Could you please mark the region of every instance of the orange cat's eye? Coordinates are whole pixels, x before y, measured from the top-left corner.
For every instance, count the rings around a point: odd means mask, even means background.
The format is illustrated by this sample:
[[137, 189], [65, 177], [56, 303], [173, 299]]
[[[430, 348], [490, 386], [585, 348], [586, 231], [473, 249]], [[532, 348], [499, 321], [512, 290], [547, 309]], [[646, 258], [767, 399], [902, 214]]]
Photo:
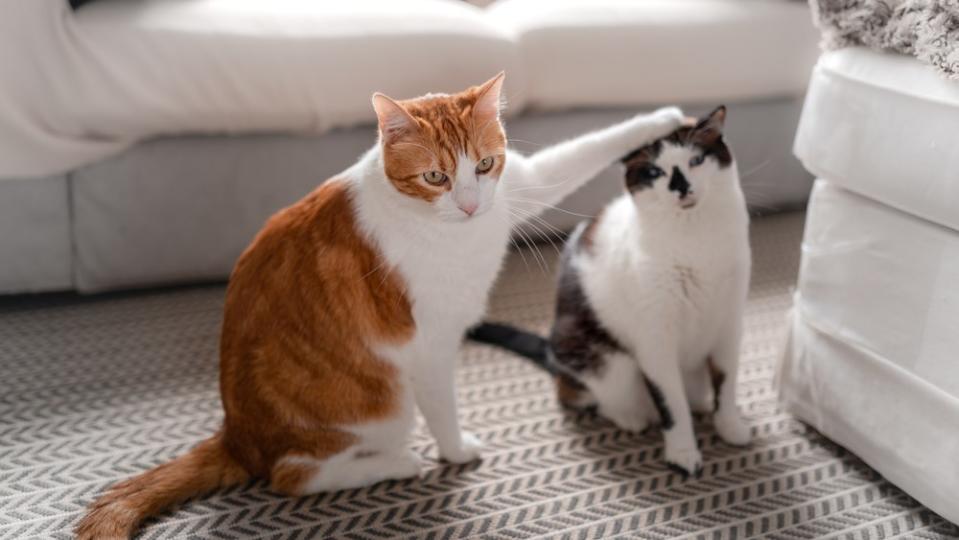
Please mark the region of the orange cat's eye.
[[494, 164], [494, 158], [492, 157], [483, 158], [477, 165], [476, 170], [476, 174], [483, 174], [490, 171]]
[[437, 171], [430, 171], [423, 174], [424, 180], [429, 184], [438, 186], [444, 184], [448, 179], [447, 175], [441, 172]]

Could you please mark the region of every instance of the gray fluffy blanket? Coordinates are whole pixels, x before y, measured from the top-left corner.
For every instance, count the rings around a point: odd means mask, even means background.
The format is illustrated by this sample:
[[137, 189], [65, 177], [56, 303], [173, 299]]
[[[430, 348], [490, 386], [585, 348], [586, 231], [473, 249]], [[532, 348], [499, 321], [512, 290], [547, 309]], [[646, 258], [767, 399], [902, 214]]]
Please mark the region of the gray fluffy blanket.
[[823, 46], [828, 49], [857, 45], [862, 45], [877, 49], [898, 52], [915, 56], [922, 62], [932, 65], [949, 79], [959, 80], [959, 0], [809, 0], [813, 11], [814, 19], [823, 33]]

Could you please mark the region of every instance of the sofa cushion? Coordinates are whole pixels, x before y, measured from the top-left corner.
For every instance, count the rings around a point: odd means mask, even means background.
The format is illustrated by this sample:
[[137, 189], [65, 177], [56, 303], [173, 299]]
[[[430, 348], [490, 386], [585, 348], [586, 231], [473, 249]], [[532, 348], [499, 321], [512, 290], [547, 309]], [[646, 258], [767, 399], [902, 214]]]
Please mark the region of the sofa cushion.
[[731, 101], [760, 97], [802, 94], [810, 69], [816, 59], [818, 34], [813, 27], [807, 7], [801, 3], [763, 0], [592, 0], [553, 0], [546, 10], [541, 2], [518, 0], [501, 0], [487, 10], [498, 26], [511, 29], [518, 39], [528, 82], [526, 98], [531, 105], [549, 108], [571, 107]]
[[959, 122], [959, 84], [944, 79], [933, 70], [910, 57], [852, 47], [823, 55], [815, 69], [798, 130], [795, 151], [809, 171], [838, 185], [898, 209], [959, 231], [959, 148], [956, 141]]
[[[506, 91], [518, 110], [524, 93], [516, 48], [509, 34], [487, 19], [482, 9], [463, 2], [436, 0], [353, 0], [346, 2], [287, 0], [100, 0], [72, 13], [64, 0], [32, 0], [14, 3], [16, 24], [0, 24], [0, 58], [6, 66], [0, 76], [0, 118], [8, 108], [17, 122], [0, 122], [0, 177], [42, 175], [67, 170], [117, 152], [146, 137], [178, 133], [313, 132], [375, 120], [369, 97], [377, 90], [402, 99], [432, 92], [454, 91], [483, 82], [502, 70], [508, 71]], [[39, 55], [2, 54], [6, 51], [33, 50]]]

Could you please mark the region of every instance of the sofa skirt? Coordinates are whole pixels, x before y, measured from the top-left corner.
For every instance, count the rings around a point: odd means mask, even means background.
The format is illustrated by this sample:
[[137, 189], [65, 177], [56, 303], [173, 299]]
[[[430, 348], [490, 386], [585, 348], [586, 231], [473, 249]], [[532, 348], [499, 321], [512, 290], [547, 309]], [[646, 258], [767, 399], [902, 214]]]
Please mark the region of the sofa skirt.
[[913, 497], [951, 521], [959, 522], [959, 231], [892, 208], [836, 186], [827, 180], [817, 180], [809, 205], [798, 286], [788, 340], [778, 376], [781, 398], [793, 413], [851, 451]]

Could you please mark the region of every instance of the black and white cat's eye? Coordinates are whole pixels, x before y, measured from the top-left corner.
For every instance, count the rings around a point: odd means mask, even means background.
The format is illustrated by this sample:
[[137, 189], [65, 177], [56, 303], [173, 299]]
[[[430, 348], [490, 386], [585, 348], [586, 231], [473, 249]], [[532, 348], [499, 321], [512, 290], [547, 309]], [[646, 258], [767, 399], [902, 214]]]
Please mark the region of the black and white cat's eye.
[[704, 163], [705, 159], [705, 154], [694, 156], [689, 160], [689, 167], [696, 167]]
[[664, 175], [664, 171], [658, 167], [652, 166], [647, 166], [642, 168], [638, 171], [640, 178], [644, 180], [653, 180], [660, 177]]
[[490, 156], [482, 159], [477, 165], [476, 170], [476, 174], [484, 174], [492, 169], [495, 161], [494, 157]]
[[423, 174], [424, 180], [429, 184], [437, 186], [442, 185], [448, 180], [448, 176], [442, 172], [436, 171], [430, 171]]

